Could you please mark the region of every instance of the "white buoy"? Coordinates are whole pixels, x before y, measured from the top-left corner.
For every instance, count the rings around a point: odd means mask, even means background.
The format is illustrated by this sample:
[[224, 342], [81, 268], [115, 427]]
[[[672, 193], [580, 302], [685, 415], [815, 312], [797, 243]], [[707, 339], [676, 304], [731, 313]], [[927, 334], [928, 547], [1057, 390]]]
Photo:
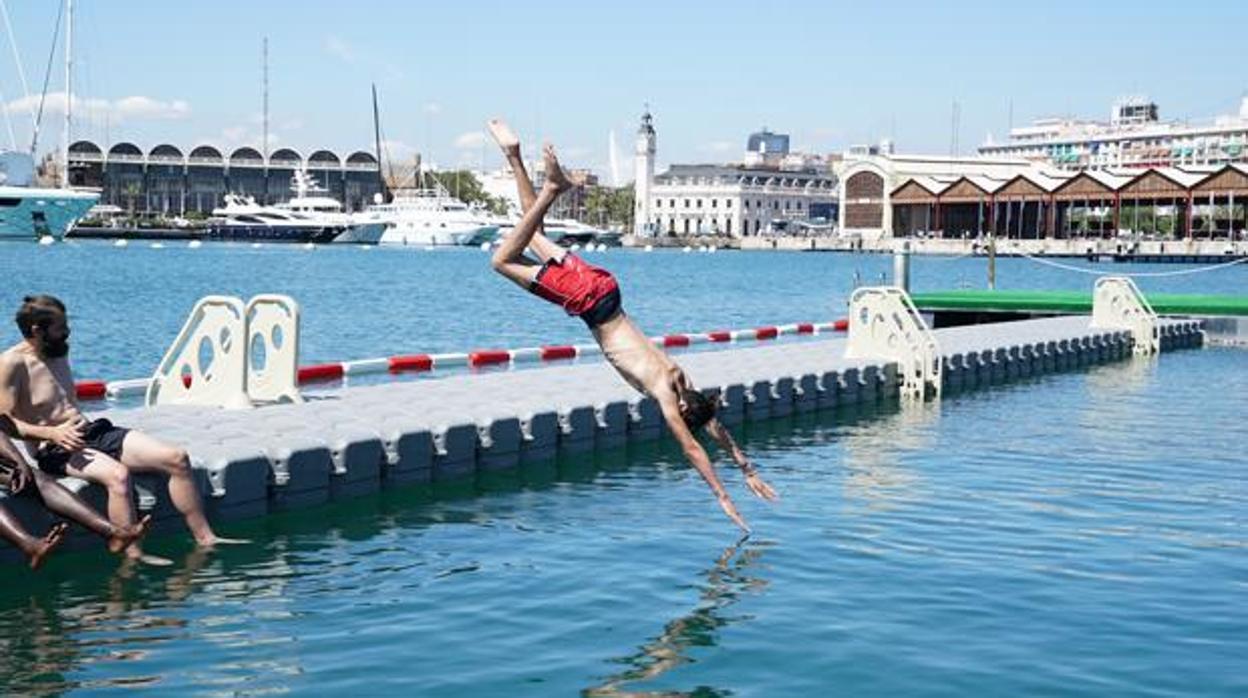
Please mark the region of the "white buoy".
[[118, 239], [113, 242], [114, 247], [122, 248], [123, 247], [128, 247], [129, 241], [125, 239]]
[[38, 239], [38, 244], [42, 246], [47, 246], [51, 245], [55, 243], [55, 239], [51, 236], [43, 236]]
[[315, 250], [316, 248], [316, 244], [311, 242], [308, 242], [302, 247], [306, 250]]
[[644, 248], [645, 253], [646, 252], [653, 252], [654, 248], [654, 246], [650, 244], [646, 244]]
[[163, 243], [157, 242], [153, 242], [148, 246], [152, 249], [162, 249], [165, 247]]
[[573, 244], [570, 249], [570, 250], [574, 252], [578, 251], [582, 248], [581, 247], [579, 243], [573, 243]]
[[424, 247], [424, 251], [426, 251], [430, 252], [434, 251], [434, 247], [431, 245], [429, 245]]
[[598, 252], [606, 252], [608, 248], [608, 246], [604, 243], [599, 243], [597, 248]]
[[487, 253], [490, 249], [490, 243], [488, 242], [482, 242], [480, 245], [480, 249], [483, 251], [487, 251]]
[[362, 245], [361, 244], [361, 249], [366, 250], [371, 250], [373, 247], [373, 245], [366, 244]]
[[201, 248], [203, 244], [201, 240], [191, 240], [188, 244], [188, 249], [197, 249]]
[[251, 246], [253, 249], [257, 249], [262, 247], [263, 246], [261, 243], [255, 242], [257, 243], [252, 243]]
[[708, 251], [709, 253], [713, 253], [717, 251], [717, 247], [714, 245], [712, 245], [708, 247]]
[[686, 253], [688, 253], [692, 252], [693, 248], [690, 246], [685, 246], [682, 251]]

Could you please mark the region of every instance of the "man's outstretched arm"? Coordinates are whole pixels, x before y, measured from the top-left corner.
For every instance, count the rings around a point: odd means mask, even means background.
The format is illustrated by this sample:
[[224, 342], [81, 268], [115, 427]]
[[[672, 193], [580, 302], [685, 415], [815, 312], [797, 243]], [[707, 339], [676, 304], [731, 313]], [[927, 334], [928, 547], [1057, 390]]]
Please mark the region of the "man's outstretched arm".
[[734, 461], [740, 468], [746, 479], [747, 487], [757, 496], [770, 501], [774, 501], [779, 498], [774, 489], [759, 476], [757, 469], [735, 442], [728, 429], [721, 424], [717, 419], [711, 419], [706, 426], [706, 430], [724, 450], [728, 451]]
[[738, 511], [715, 471], [706, 452], [687, 427], [676, 404], [668, 405], [660, 401], [661, 409], [669, 428], [681, 447], [687, 459], [708, 484], [726, 515], [731, 519], [745, 532], [749, 533], [750, 529]]

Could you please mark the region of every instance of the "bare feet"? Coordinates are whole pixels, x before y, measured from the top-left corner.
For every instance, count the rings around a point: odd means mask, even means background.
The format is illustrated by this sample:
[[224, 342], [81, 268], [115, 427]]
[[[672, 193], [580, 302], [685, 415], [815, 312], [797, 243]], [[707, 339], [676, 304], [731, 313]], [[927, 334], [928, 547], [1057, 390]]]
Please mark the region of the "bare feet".
[[162, 557], [145, 553], [140, 553], [136, 556], [131, 556], [130, 559], [134, 561], [145, 565], [161, 567], [171, 566], [174, 564], [172, 560]]
[[115, 553], [120, 553], [132, 544], [142, 539], [147, 533], [151, 523], [151, 515], [146, 515], [137, 523], [125, 528], [115, 527], [116, 533], [109, 537], [107, 545], [110, 552]]
[[554, 187], [557, 191], [561, 193], [571, 187], [572, 183], [564, 173], [557, 159], [553, 146], [549, 144], [544, 146], [543, 151], [545, 182], [544, 186]]
[[492, 119], [487, 122], [487, 128], [494, 139], [506, 155], [510, 156], [514, 155], [518, 157], [520, 152], [519, 138], [509, 126], [501, 119]]
[[209, 540], [197, 543], [202, 548], [212, 548], [221, 545], [244, 545], [251, 544], [253, 541], [246, 539], [235, 539], [220, 537], [215, 535]]
[[34, 570], [39, 569], [48, 555], [63, 542], [68, 526], [66, 522], [54, 524], [44, 537], [28, 555], [30, 568]]

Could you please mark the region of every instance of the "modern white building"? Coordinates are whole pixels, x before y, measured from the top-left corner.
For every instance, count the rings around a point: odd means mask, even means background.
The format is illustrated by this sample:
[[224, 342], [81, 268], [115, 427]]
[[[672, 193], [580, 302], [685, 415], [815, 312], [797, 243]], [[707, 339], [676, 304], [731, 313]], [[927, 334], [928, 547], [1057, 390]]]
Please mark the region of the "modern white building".
[[797, 156], [787, 153], [787, 136], [765, 132], [751, 135], [746, 160], [757, 164], [708, 164], [674, 165], [659, 175], [654, 175], [655, 138], [651, 116], [647, 113], [643, 118], [637, 144], [636, 221], [635, 229], [639, 235], [720, 235], [740, 237], [772, 233], [803, 234], [815, 231], [830, 232], [836, 218], [837, 180], [826, 167], [810, 166], [811, 162], [823, 164], [822, 159]]
[[1054, 118], [1037, 120], [1030, 125], [1011, 129], [1006, 143], [995, 143], [991, 138], [979, 148], [980, 155], [997, 158], [1021, 158], [1070, 170], [1118, 168], [1217, 166], [1235, 162], [1248, 162], [1248, 97], [1243, 98], [1238, 114], [1219, 116], [1204, 122], [1161, 121], [1157, 104], [1137, 97], [1122, 100], [1114, 105], [1108, 122], [1084, 119]]

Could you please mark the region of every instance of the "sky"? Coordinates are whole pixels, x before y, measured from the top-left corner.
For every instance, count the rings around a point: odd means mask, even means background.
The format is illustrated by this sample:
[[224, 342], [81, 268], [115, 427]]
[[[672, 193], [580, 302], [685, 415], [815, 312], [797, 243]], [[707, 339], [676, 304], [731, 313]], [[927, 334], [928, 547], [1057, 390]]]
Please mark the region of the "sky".
[[[901, 153], [949, 154], [954, 140], [953, 105], [958, 104], [957, 151], [969, 155], [991, 133], [1001, 140], [1009, 126], [1056, 114], [1105, 119], [1114, 100], [1125, 95], [1146, 95], [1159, 103], [1163, 118], [1203, 119], [1237, 111], [1248, 84], [1242, 32], [1248, 24], [1248, 1], [1192, 1], [1180, 3], [1046, 0], [1042, 3], [984, 2], [761, 2], [703, 1], [560, 2], [240, 0], [75, 0], [73, 140], [132, 141], [145, 150], [167, 141], [186, 151], [204, 142], [223, 149], [260, 144], [263, 118], [262, 43], [268, 37], [270, 150], [290, 146], [306, 156], [314, 149], [373, 150], [371, 83], [377, 86], [386, 156], [407, 160], [419, 151], [442, 167], [497, 167], [501, 160], [482, 132], [483, 121], [495, 115], [510, 119], [526, 142], [552, 141], [568, 163], [609, 175], [608, 138], [615, 132], [625, 176], [630, 173], [638, 118], [648, 104], [658, 133], [658, 164], [739, 161], [748, 134], [762, 127], [791, 135], [793, 149], [823, 154], [892, 137]], [[60, 0], [5, 1], [16, 42], [0, 36], [0, 96], [20, 150], [30, 147], [31, 104], [39, 101]], [[39, 150], [60, 147], [65, 89], [62, 46], [53, 62]], [[27, 88], [13, 58], [15, 42]], [[0, 132], [0, 145], [10, 147], [8, 130]]]

